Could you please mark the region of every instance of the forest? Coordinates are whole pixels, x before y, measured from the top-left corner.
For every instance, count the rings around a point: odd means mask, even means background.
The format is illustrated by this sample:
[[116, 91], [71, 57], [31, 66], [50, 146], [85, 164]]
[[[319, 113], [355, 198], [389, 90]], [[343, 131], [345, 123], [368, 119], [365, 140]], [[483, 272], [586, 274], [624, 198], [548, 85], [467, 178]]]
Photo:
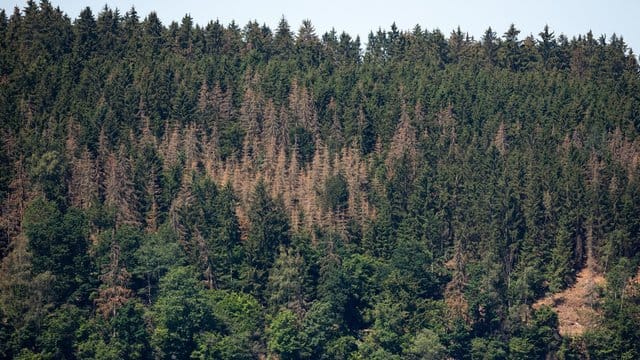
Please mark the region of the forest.
[[[318, 35], [310, 19], [291, 26], [284, 16], [275, 29], [257, 22], [197, 25], [188, 14], [179, 23], [163, 24], [156, 13], [85, 8], [74, 20], [47, 0], [28, 2], [24, 9], [0, 10], [0, 359], [639, 359], [640, 351], [640, 70], [637, 57], [619, 35], [557, 34], [547, 26], [537, 34], [522, 34], [515, 24], [506, 29], [489, 29], [477, 40], [458, 27], [449, 33], [421, 27], [401, 31], [394, 25], [371, 32], [366, 40], [333, 31]], [[563, 330], [562, 295], [585, 279], [583, 302], [590, 322], [575, 332]]]

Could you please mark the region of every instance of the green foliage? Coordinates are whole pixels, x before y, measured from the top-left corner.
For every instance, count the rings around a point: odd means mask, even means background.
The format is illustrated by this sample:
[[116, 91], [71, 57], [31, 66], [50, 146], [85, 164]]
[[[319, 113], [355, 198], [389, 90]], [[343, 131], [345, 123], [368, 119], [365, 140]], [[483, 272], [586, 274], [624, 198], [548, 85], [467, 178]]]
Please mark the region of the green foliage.
[[604, 310], [602, 325], [585, 333], [583, 339], [590, 356], [606, 359], [620, 358], [629, 359], [636, 358], [640, 353], [639, 339], [640, 333], [637, 326], [637, 322], [640, 317], [640, 287], [637, 282], [628, 281], [633, 275], [630, 270], [636, 268], [630, 265], [628, 259], [622, 258], [607, 275], [608, 285], [605, 293]]
[[178, 242], [177, 234], [167, 225], [164, 225], [155, 233], [146, 234], [143, 239], [138, 249], [136, 250], [134, 259], [137, 265], [132, 271], [144, 278], [146, 283], [145, 294], [149, 303], [152, 303], [152, 291], [158, 281], [172, 266], [183, 265], [185, 260], [185, 256], [183, 251]]
[[536, 299], [543, 295], [544, 283], [544, 276], [540, 270], [540, 266], [526, 266], [522, 269], [518, 269], [509, 287], [509, 295], [515, 302], [525, 304], [531, 304]]
[[174, 267], [160, 280], [160, 285], [158, 299], [153, 306], [152, 318], [155, 324], [155, 328], [151, 340], [157, 354], [164, 358], [188, 358], [193, 351], [197, 349], [197, 337], [200, 332], [214, 330], [219, 326], [205, 300], [204, 287], [203, 283], [199, 281], [193, 268], [189, 267]]
[[91, 266], [87, 251], [88, 245], [88, 226], [85, 216], [80, 210], [71, 208], [64, 214], [59, 211], [55, 203], [41, 198], [36, 198], [25, 211], [24, 227], [26, 236], [29, 240], [29, 249], [32, 254], [32, 271], [37, 274], [46, 272], [50, 272], [55, 278], [52, 287], [58, 301], [64, 302], [68, 299], [72, 301], [82, 300], [86, 293], [83, 294], [83, 288], [90, 285]]
[[537, 358], [534, 354], [534, 346], [529, 339], [520, 337], [514, 337], [510, 339], [508, 346], [509, 350], [510, 358], [517, 359], [533, 359]]
[[291, 248], [280, 247], [279, 253], [269, 273], [268, 286], [267, 284], [268, 302], [273, 309], [277, 309], [283, 306], [295, 312], [302, 313], [304, 302], [304, 282], [305, 276], [304, 272], [305, 268], [304, 260], [299, 253], [295, 253]]
[[304, 340], [300, 331], [300, 327], [299, 320], [293, 312], [287, 309], [281, 309], [273, 318], [270, 322], [266, 330], [267, 342], [267, 347], [269, 351], [277, 355], [282, 359], [295, 359], [300, 357], [303, 351]]
[[93, 250], [97, 259], [95, 261], [98, 268], [104, 268], [109, 262], [109, 253], [113, 245], [117, 245], [120, 251], [121, 265], [128, 269], [133, 269], [138, 266], [135, 255], [141, 244], [143, 235], [141, 229], [128, 225], [124, 225], [116, 230], [102, 233], [99, 241]]
[[181, 208], [179, 212], [179, 225], [178, 229], [184, 237], [186, 243], [185, 247], [192, 263], [197, 263], [203, 273], [207, 273], [209, 282], [220, 288], [228, 288], [234, 286], [239, 276], [239, 264], [243, 255], [240, 239], [238, 220], [234, 211], [235, 200], [230, 187], [219, 190], [215, 183], [208, 177], [199, 177], [194, 179], [191, 188], [193, 198], [190, 204]]
[[245, 285], [257, 298], [262, 298], [269, 275], [269, 270], [272, 266], [276, 258], [278, 247], [289, 243], [289, 222], [280, 203], [273, 200], [269, 195], [263, 182], [259, 182], [252, 195], [251, 203], [248, 216], [251, 224], [248, 234], [248, 238], [244, 245], [244, 249], [246, 256], [246, 261], [249, 268], [245, 270], [244, 281], [249, 283]]
[[555, 292], [559, 291], [569, 284], [572, 280], [572, 275], [574, 274], [574, 270], [571, 264], [572, 250], [572, 246], [569, 232], [567, 230], [564, 226], [561, 226], [556, 237], [556, 244], [552, 252], [550, 271], [552, 272], [549, 276], [551, 282], [549, 286], [550, 290]]
[[77, 348], [75, 356], [84, 359], [152, 359], [152, 354], [149, 334], [146, 328], [144, 307], [138, 301], [130, 301], [118, 310], [117, 315], [106, 321], [100, 317], [90, 319], [80, 325], [76, 332], [77, 339]]
[[218, 333], [208, 332], [199, 335], [197, 340], [198, 344], [198, 349], [191, 354], [191, 358], [196, 359], [232, 359], [236, 360], [245, 359], [253, 359], [254, 357], [252, 352], [251, 345], [246, 337], [227, 336], [223, 336]]
[[86, 318], [86, 314], [80, 309], [73, 305], [63, 305], [54, 312], [48, 315], [44, 322], [45, 329], [42, 334], [38, 339], [38, 346], [42, 349], [41, 354], [43, 358], [61, 358], [65, 359], [74, 357], [74, 345], [76, 342], [76, 332], [84, 322]]
[[501, 325], [507, 311], [505, 302], [506, 298], [505, 293], [505, 285], [500, 273], [500, 265], [494, 262], [488, 257], [469, 267], [469, 283], [466, 290], [466, 297], [469, 302], [469, 307], [471, 315], [474, 320], [474, 328], [481, 334], [488, 335], [496, 331]]
[[325, 208], [335, 212], [344, 211], [348, 204], [349, 193], [348, 192], [348, 185], [343, 174], [339, 173], [330, 177], [325, 181], [323, 195], [323, 204]]
[[[331, 303], [317, 300], [310, 307], [305, 316], [302, 326], [302, 336], [306, 341], [306, 348], [309, 353], [309, 358], [330, 358], [331, 351], [341, 351], [339, 345], [332, 343], [338, 341], [338, 330], [340, 330], [341, 324], [340, 314], [337, 313]], [[332, 346], [338, 347], [332, 350]], [[341, 355], [346, 356], [347, 352]]]
[[474, 338], [471, 342], [471, 358], [474, 359], [492, 360], [507, 359], [507, 354], [504, 342], [499, 339], [487, 338]]
[[55, 151], [50, 151], [45, 153], [39, 158], [32, 158], [32, 165], [30, 171], [31, 176], [36, 183], [40, 184], [40, 186], [47, 199], [56, 202], [64, 202], [66, 189], [64, 188], [65, 172], [65, 166], [59, 153]]
[[227, 331], [237, 334], [243, 334], [248, 336], [252, 336], [262, 327], [262, 314], [263, 308], [255, 298], [248, 294], [219, 290], [215, 290], [209, 293], [211, 304], [215, 317], [225, 324]]
[[216, 320], [220, 322], [220, 330], [200, 332], [196, 336], [197, 347], [191, 355], [192, 358], [201, 359], [253, 359], [256, 346], [256, 336], [262, 326], [262, 307], [251, 295], [221, 290], [211, 290], [206, 292], [207, 302], [209, 308]]
[[294, 155], [298, 157], [301, 166], [303, 166], [312, 160], [315, 149], [315, 145], [313, 135], [306, 129], [302, 127], [296, 127], [290, 132], [289, 137], [289, 142], [297, 145], [297, 151]]
[[140, 302], [130, 301], [119, 309], [118, 313], [111, 321], [111, 325], [114, 337], [124, 350], [124, 357], [130, 359], [151, 359], [151, 353], [150, 340], [144, 319], [145, 309]]
[[445, 347], [441, 343], [437, 334], [429, 329], [424, 329], [417, 333], [410, 346], [407, 348], [406, 353], [410, 359], [417, 359], [421, 360], [434, 359], [443, 359], [446, 355]]
[[403, 325], [406, 321], [408, 314], [406, 310], [401, 303], [396, 302], [391, 295], [387, 295], [382, 299], [377, 301], [374, 307], [365, 313], [365, 321], [371, 324], [370, 328], [366, 330], [367, 334], [364, 340], [364, 348], [370, 347], [382, 350], [391, 354], [399, 354], [406, 341], [406, 337], [404, 333]]
[[388, 286], [398, 286], [394, 291], [398, 296], [405, 292], [411, 299], [429, 297], [436, 298], [441, 291], [439, 287], [441, 279], [434, 272], [433, 256], [427, 245], [423, 240], [418, 238], [419, 235], [415, 233], [415, 220], [407, 219], [400, 224], [396, 247], [391, 257], [390, 262], [392, 266], [392, 273], [389, 278], [394, 282]]
[[551, 308], [544, 306], [534, 312], [534, 318], [529, 330], [530, 335], [533, 340], [536, 347], [536, 352], [541, 356], [547, 356], [557, 351], [560, 347], [558, 328], [559, 324], [557, 315]]
[[394, 223], [392, 217], [391, 209], [388, 203], [384, 202], [381, 206], [380, 213], [375, 220], [370, 223], [363, 237], [362, 245], [365, 251], [372, 256], [387, 259], [390, 257], [395, 245], [396, 238], [395, 235]]
[[242, 140], [244, 135], [242, 130], [237, 123], [233, 123], [222, 129], [220, 139], [220, 154], [223, 159], [233, 158], [241, 153], [242, 145]]
[[59, 249], [52, 248], [55, 244], [59, 229], [60, 219], [62, 215], [53, 202], [38, 197], [26, 211], [24, 222], [25, 230], [26, 234], [29, 239], [29, 249], [35, 258], [32, 262], [34, 272], [39, 273], [46, 271], [51, 271], [60, 262], [57, 257], [63, 256], [67, 249]]
[[[154, 12], [140, 17], [133, 8], [124, 14], [106, 7], [67, 16], [48, 2], [27, 1], [24, 10], [0, 16], [0, 358], [213, 358], [412, 359], [603, 358], [639, 358], [637, 266], [640, 262], [640, 188], [637, 159], [640, 104], [639, 60], [619, 36], [595, 38], [592, 33], [568, 37], [546, 27], [536, 36], [524, 36], [513, 24], [507, 29], [488, 29], [478, 42], [462, 30], [380, 29], [368, 35], [364, 52], [360, 39], [332, 31], [318, 35], [310, 20], [292, 28], [283, 17], [275, 30], [257, 22], [196, 25], [190, 15], [165, 26]], [[608, 283], [590, 305], [603, 316], [581, 338], [560, 338], [557, 317], [551, 308], [532, 309], [538, 298], [569, 288], [584, 267], [604, 272]], [[105, 298], [117, 305], [117, 312], [101, 311]]]
[[289, 224], [281, 206], [268, 195], [265, 184], [261, 182], [256, 187], [252, 196], [251, 208], [248, 215], [251, 225], [249, 232], [249, 238], [246, 245], [246, 249], [250, 264], [260, 270], [265, 270], [271, 267], [275, 258], [278, 246], [287, 244], [289, 240]]

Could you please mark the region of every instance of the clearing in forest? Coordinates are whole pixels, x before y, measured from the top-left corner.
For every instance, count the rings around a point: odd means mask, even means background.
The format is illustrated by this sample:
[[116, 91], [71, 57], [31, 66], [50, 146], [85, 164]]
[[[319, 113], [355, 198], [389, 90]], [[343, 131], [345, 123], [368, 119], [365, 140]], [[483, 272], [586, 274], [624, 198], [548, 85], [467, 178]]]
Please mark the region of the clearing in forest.
[[605, 285], [605, 279], [601, 274], [597, 273], [587, 266], [577, 274], [576, 281], [572, 286], [559, 293], [550, 295], [540, 300], [534, 304], [534, 308], [538, 308], [543, 305], [551, 306], [558, 315], [559, 325], [559, 331], [562, 336], [579, 336], [586, 330], [594, 326], [599, 314], [597, 310], [598, 294], [597, 288]]

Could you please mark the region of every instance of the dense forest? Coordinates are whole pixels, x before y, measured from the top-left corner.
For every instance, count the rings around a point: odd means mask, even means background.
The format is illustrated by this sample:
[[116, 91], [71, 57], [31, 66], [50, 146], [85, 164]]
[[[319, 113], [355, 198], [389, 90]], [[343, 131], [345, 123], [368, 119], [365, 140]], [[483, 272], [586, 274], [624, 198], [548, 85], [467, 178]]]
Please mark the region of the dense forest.
[[[576, 35], [570, 38], [546, 28], [526, 37], [514, 26], [498, 31], [490, 28], [477, 40], [459, 28], [448, 34], [418, 26], [406, 32], [394, 26], [370, 33], [366, 41], [333, 31], [320, 35], [306, 19], [296, 31], [283, 18], [274, 30], [258, 22], [196, 25], [188, 14], [178, 23], [162, 24], [155, 12], [142, 17], [133, 8], [124, 13], [105, 7], [96, 12], [86, 7], [74, 20], [45, 0], [0, 16], [0, 359], [640, 359], [640, 69], [636, 57], [620, 36]], [[588, 288], [591, 324], [577, 333], [562, 333], [555, 305], [538, 305], [540, 300], [571, 288], [585, 269], [606, 279]]]

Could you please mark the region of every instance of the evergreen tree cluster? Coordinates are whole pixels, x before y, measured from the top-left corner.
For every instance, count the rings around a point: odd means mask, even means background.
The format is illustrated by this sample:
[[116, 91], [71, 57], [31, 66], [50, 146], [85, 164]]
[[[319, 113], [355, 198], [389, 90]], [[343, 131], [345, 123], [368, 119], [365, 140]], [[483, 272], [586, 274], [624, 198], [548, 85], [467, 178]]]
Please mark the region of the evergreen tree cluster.
[[[124, 14], [105, 6], [96, 15], [87, 7], [74, 20], [46, 0], [0, 14], [0, 358], [33, 359], [189, 359], [441, 359], [640, 358], [640, 69], [635, 55], [618, 35], [595, 37], [591, 32], [570, 39], [545, 27], [537, 36], [522, 36], [514, 24], [501, 35], [490, 29], [477, 41], [458, 28], [447, 35], [438, 30], [381, 30], [369, 34], [364, 50], [360, 39], [331, 31], [319, 36], [308, 19], [294, 32], [283, 17], [275, 30], [256, 22], [195, 25], [190, 15], [165, 27], [154, 12], [141, 19], [133, 7]], [[593, 289], [591, 305], [598, 317], [583, 334], [560, 336], [558, 316], [550, 306], [533, 306], [539, 299], [572, 286], [580, 269], [606, 275], [606, 284]]]

